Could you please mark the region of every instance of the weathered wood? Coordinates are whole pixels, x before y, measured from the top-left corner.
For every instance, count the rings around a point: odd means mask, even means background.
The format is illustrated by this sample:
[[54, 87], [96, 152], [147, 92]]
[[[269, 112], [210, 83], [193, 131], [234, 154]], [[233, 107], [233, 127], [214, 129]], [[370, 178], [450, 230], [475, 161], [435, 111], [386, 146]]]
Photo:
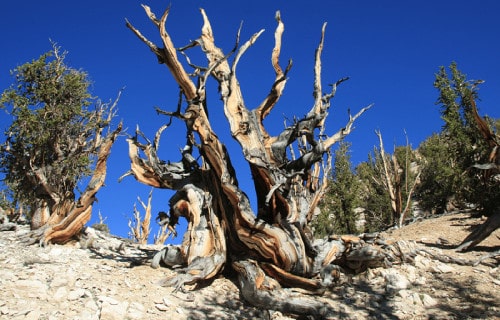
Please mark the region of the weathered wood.
[[[271, 55], [271, 62], [275, 75], [270, 92], [256, 108], [249, 108], [245, 103], [237, 77], [236, 68], [243, 54], [250, 49], [263, 31], [258, 32], [240, 46], [238, 35], [235, 48], [226, 55], [216, 44], [207, 13], [201, 8], [203, 23], [200, 37], [178, 50], [187, 58], [189, 67], [195, 68], [196, 85], [178, 59], [175, 47], [166, 30], [165, 23], [167, 10], [159, 21], [148, 7], [144, 6], [147, 15], [160, 32], [164, 48], [160, 48], [145, 37], [127, 21], [127, 27], [152, 50], [160, 62], [166, 65], [181, 88], [178, 109], [172, 112], [162, 110], [158, 113], [170, 118], [169, 123], [161, 127], [152, 143], [138, 129], [135, 136], [128, 139], [131, 170], [123, 176], [132, 175], [140, 182], [158, 188], [167, 188], [177, 191], [170, 200], [168, 213], [162, 213], [161, 221], [174, 233], [179, 219], [184, 218], [189, 224], [180, 247], [167, 246], [153, 258], [153, 268], [163, 264], [173, 268], [177, 275], [161, 283], [177, 288], [211, 278], [227, 267], [233, 268], [239, 275], [242, 294], [251, 304], [288, 313], [309, 314], [321, 317], [329, 316], [334, 312], [328, 304], [291, 293], [280, 286], [300, 287], [318, 295], [338, 280], [342, 264], [351, 271], [364, 269], [368, 266], [401, 259], [394, 250], [373, 244], [364, 249], [364, 239], [347, 237], [316, 242], [308, 225], [314, 219], [317, 206], [324, 193], [326, 182], [325, 172], [331, 169], [330, 147], [350, 133], [355, 120], [372, 106], [365, 107], [353, 116], [349, 115], [346, 125], [335, 134], [328, 136], [324, 127], [330, 104], [339, 84], [348, 79], [344, 78], [335, 83], [329, 93], [323, 95], [321, 87], [321, 58], [326, 24], [322, 28], [320, 41], [315, 57], [314, 105], [306, 116], [289, 125], [277, 136], [270, 136], [262, 122], [276, 105], [284, 90], [291, 62], [283, 69], [279, 62], [284, 24], [278, 11], [276, 15], [275, 45]], [[253, 177], [257, 199], [257, 212], [253, 211], [248, 197], [239, 186], [229, 153], [210, 125], [205, 90], [209, 77], [218, 83], [220, 97], [232, 137], [239, 143]], [[171, 162], [159, 160], [156, 152], [160, 136], [169, 125], [172, 119], [182, 120], [186, 124], [187, 138], [181, 161]], [[188, 50], [201, 49], [207, 59], [207, 67], [194, 66], [189, 61]], [[197, 160], [191, 155], [196, 147], [200, 156]]]
[[151, 231], [150, 225], [151, 217], [151, 205], [153, 188], [151, 190], [148, 197], [147, 205], [138, 197], [137, 199], [145, 211], [143, 220], [141, 218], [140, 213], [135, 204], [134, 205], [134, 215], [132, 219], [129, 219], [128, 224], [130, 233], [137, 243], [141, 244], [145, 244], [148, 242], [148, 238]]
[[96, 199], [96, 195], [99, 189], [103, 186], [107, 171], [107, 160], [110, 154], [111, 148], [122, 128], [121, 122], [116, 129], [108, 134], [105, 139], [101, 141], [93, 174], [85, 190], [76, 203], [69, 200], [55, 206], [57, 210], [53, 211], [47, 222], [41, 227], [33, 232], [31, 236], [34, 241], [39, 240], [42, 244], [53, 243], [64, 243], [70, 240], [83, 229], [84, 225], [91, 219], [92, 205]]
[[489, 217], [487, 219], [484, 223], [476, 227], [473, 232], [468, 235], [456, 249], [458, 251], [466, 251], [474, 247], [486, 238], [497, 229], [500, 228], [500, 212], [496, 212]]
[[241, 260], [232, 263], [233, 267], [238, 273], [239, 285], [243, 298], [254, 306], [270, 310], [275, 310], [288, 313], [313, 316], [318, 319], [325, 319], [329, 318], [334, 319], [336, 314], [332, 306], [327, 303], [314, 298], [291, 293], [290, 291], [283, 290], [277, 281], [267, 276], [254, 260]]

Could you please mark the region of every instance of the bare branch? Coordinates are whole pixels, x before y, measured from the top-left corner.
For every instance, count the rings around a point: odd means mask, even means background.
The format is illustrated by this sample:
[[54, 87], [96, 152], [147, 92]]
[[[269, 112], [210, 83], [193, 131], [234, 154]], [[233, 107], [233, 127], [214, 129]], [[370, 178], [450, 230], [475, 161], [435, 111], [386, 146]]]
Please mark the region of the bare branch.
[[241, 57], [246, 51], [247, 49], [255, 43], [258, 38], [264, 31], [264, 29], [261, 29], [260, 31], [256, 33], [248, 40], [241, 46], [236, 55], [232, 65], [232, 71], [233, 77], [236, 73], [236, 67]]
[[315, 61], [314, 74], [315, 72], [314, 89], [313, 94], [315, 101], [313, 109], [310, 111], [313, 113], [318, 114], [322, 112], [322, 96], [321, 73], [321, 56], [323, 48], [324, 42], [324, 38], [326, 27], [326, 23], [324, 23], [322, 29], [320, 42], [316, 50], [315, 55]]
[[395, 195], [393, 178], [389, 172], [387, 160], [384, 147], [383, 145], [383, 141], [381, 133], [378, 129], [376, 132], [375, 132], [379, 139], [380, 149], [380, 157], [381, 155], [384, 171], [384, 176], [386, 183], [386, 187], [390, 197], [391, 203], [391, 205], [393, 212], [397, 212], [396, 201], [396, 195]]
[[189, 76], [180, 63], [177, 56], [176, 50], [170, 37], [166, 31], [165, 24], [168, 14], [169, 8], [166, 9], [159, 22], [148, 6], [143, 5], [143, 7], [151, 21], [159, 28], [164, 47], [161, 49], [159, 48], [145, 37], [134, 27], [127, 21], [126, 26], [136, 34], [136, 36], [150, 48], [157, 56], [159, 63], [163, 63], [166, 64], [176, 81], [180, 86], [187, 100], [193, 100], [196, 96], [196, 88]]
[[271, 89], [271, 91], [261, 104], [257, 108], [255, 112], [258, 116], [259, 121], [261, 128], [265, 133], [264, 127], [262, 123], [265, 118], [270, 112], [281, 96], [285, 87], [287, 74], [290, 69], [292, 65], [292, 61], [290, 60], [284, 72], [283, 71], [279, 64], [279, 59], [281, 51], [282, 35], [284, 31], [284, 25], [281, 19], [280, 13], [278, 10], [276, 13], [276, 19], [278, 23], [275, 32], [275, 46], [273, 50], [271, 59], [273, 67], [275, 71], [275, 80]]
[[325, 148], [329, 148], [337, 142], [341, 140], [346, 136], [352, 131], [352, 126], [357, 118], [359, 117], [373, 106], [373, 104], [371, 104], [366, 107], [362, 108], [354, 117], [349, 114], [349, 120], [345, 127], [341, 129], [337, 133], [330, 137], [326, 139], [325, 138], [324, 144]]

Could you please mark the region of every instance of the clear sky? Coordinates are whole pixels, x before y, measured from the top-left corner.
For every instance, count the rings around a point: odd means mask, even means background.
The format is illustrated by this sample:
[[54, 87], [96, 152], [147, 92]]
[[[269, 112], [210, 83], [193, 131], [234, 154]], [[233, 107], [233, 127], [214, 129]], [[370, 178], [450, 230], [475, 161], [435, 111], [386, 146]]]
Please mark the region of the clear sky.
[[[178, 48], [199, 36], [202, 23], [198, 8], [203, 7], [210, 18], [217, 44], [227, 52], [232, 48], [238, 27], [243, 20], [242, 42], [261, 29], [266, 29], [257, 42], [243, 57], [239, 64], [238, 75], [247, 107], [252, 108], [259, 104], [268, 92], [274, 78], [269, 56], [274, 45], [275, 13], [279, 9], [285, 25], [281, 58], [283, 66], [289, 58], [294, 60], [284, 95], [266, 123], [274, 134], [282, 129], [284, 117], [302, 116], [311, 108], [314, 54], [323, 22], [328, 22], [323, 55], [323, 87], [345, 76], [352, 78], [339, 87], [330, 114], [328, 133], [333, 134], [346, 122], [348, 107], [353, 113], [372, 102], [376, 105], [360, 118], [348, 139], [352, 144], [351, 156], [354, 164], [364, 161], [378, 142], [374, 130], [381, 130], [386, 147], [405, 144], [405, 130], [414, 148], [431, 133], [440, 131], [442, 124], [436, 104], [437, 92], [433, 85], [434, 75], [440, 66], [456, 61], [460, 70], [470, 79], [482, 79], [486, 81], [480, 88], [479, 112], [499, 119], [500, 83], [500, 1], [494, 0], [466, 1], [462, 0], [406, 1], [367, 0], [291, 1], [246, 1], [144, 0], [159, 17], [170, 2], [171, 9], [166, 28]], [[121, 88], [125, 87], [120, 103], [116, 122], [122, 119], [129, 134], [133, 134], [137, 124], [150, 138], [166, 119], [156, 115], [154, 106], [173, 110], [177, 104], [178, 90], [165, 66], [158, 64], [154, 55], [125, 26], [125, 17], [151, 39], [159, 44], [159, 34], [137, 1], [14, 1], [3, 1], [0, 13], [1, 46], [0, 63], [0, 90], [5, 90], [13, 81], [8, 71], [51, 50], [50, 38], [68, 52], [66, 64], [88, 72], [93, 82], [92, 93], [106, 101], [113, 99]], [[130, 177], [117, 184], [117, 178], [130, 168], [124, 135], [113, 146], [106, 184], [99, 192], [91, 223], [96, 222], [99, 211], [110, 226], [112, 233], [127, 236], [127, 221], [133, 210], [138, 197], [145, 201], [151, 188], [140, 184]], [[233, 161], [238, 169], [240, 183], [248, 194], [252, 193], [251, 180], [236, 143], [229, 138], [215, 84], [211, 83], [209, 114], [218, 135], [223, 138], [234, 155]], [[181, 123], [163, 133], [159, 152], [164, 160], [179, 160], [179, 149], [183, 147], [185, 134]], [[167, 211], [170, 191], [157, 189], [153, 193], [153, 213]], [[3, 130], [10, 122], [9, 116], [0, 110], [0, 126]], [[204, 60], [196, 59], [197, 64], [203, 64]]]

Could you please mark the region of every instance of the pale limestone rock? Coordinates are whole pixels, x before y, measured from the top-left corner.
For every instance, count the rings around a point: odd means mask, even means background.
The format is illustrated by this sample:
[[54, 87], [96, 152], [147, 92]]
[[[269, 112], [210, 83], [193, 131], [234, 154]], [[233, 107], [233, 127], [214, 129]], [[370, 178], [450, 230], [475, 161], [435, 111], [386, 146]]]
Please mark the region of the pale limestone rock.
[[109, 301], [117, 301], [113, 299], [111, 300], [106, 300], [102, 302], [100, 318], [100, 320], [118, 320], [125, 319], [126, 317], [126, 313], [128, 306], [128, 302], [124, 301], [125, 302], [118, 302], [118, 300], [116, 304], [110, 304]]
[[127, 312], [127, 319], [143, 319], [145, 316], [146, 308], [140, 303], [136, 302], [132, 302], [129, 307], [128, 311]]
[[435, 266], [431, 267], [434, 272], [443, 273], [451, 273], [455, 271], [455, 268], [448, 264], [445, 264], [438, 261]]
[[422, 302], [425, 307], [432, 307], [436, 305], [437, 305], [438, 301], [427, 294], [423, 293], [421, 297]]
[[39, 309], [35, 309], [37, 310], [33, 310], [27, 313], [25, 317], [26, 320], [37, 320], [41, 318], [41, 313]]
[[410, 285], [408, 278], [403, 275], [396, 270], [390, 270], [390, 269], [385, 272], [384, 271], [384, 276], [386, 283], [386, 291], [390, 294], [394, 294], [400, 290], [405, 289], [407, 289]]
[[85, 290], [81, 288], [77, 288], [79, 289], [71, 290], [69, 293], [67, 298], [69, 302], [70, 301], [76, 300], [78, 299], [85, 296]]
[[62, 287], [57, 288], [53, 296], [53, 299], [57, 301], [62, 301], [63, 299], [67, 299], [68, 293], [66, 287]]

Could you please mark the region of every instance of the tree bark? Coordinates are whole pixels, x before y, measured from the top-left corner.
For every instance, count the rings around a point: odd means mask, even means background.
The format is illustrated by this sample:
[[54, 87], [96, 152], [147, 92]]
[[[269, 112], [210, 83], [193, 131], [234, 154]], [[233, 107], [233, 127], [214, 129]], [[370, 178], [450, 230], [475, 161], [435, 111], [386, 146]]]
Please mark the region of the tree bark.
[[[491, 151], [488, 157], [488, 163], [483, 165], [479, 164], [473, 166], [483, 171], [483, 175], [486, 181], [490, 179], [497, 185], [500, 180], [500, 145], [498, 137], [490, 128], [488, 124], [478, 113], [477, 107], [474, 99], [471, 94], [470, 98], [473, 114], [478, 128], [486, 142], [491, 149]], [[493, 232], [500, 227], [500, 208], [496, 208], [496, 212], [493, 212], [483, 224], [475, 229], [472, 233], [467, 236], [458, 247], [456, 251], [464, 251], [472, 249], [478, 244], [489, 236]]]
[[[306, 298], [278, 298], [276, 293], [280, 286], [298, 286], [316, 293], [335, 283], [331, 280], [339, 273], [335, 265], [342, 265], [346, 270], [359, 271], [371, 265], [391, 261], [401, 261], [401, 255], [374, 244], [366, 246], [366, 241], [357, 237], [343, 237], [318, 242], [314, 240], [309, 224], [315, 217], [314, 212], [324, 192], [326, 180], [321, 169], [329, 170], [329, 149], [351, 132], [353, 124], [370, 106], [349, 117], [346, 126], [333, 135], [325, 134], [324, 122], [338, 85], [348, 78], [343, 78], [332, 85], [329, 93], [323, 95], [321, 81], [321, 58], [326, 24], [322, 28], [320, 42], [315, 55], [314, 104], [304, 118], [296, 120], [276, 136], [271, 136], [265, 129], [263, 121], [276, 105], [282, 95], [291, 63], [283, 70], [278, 64], [284, 27], [279, 11], [276, 16], [275, 46], [271, 55], [275, 78], [269, 93], [255, 109], [249, 109], [245, 104], [235, 70], [241, 57], [259, 37], [261, 30], [240, 46], [239, 33], [234, 49], [226, 55], [216, 44], [210, 23], [205, 11], [201, 10], [203, 24], [200, 37], [177, 51], [165, 28], [168, 8], [159, 20], [147, 6], [143, 6], [148, 17], [159, 30], [164, 47], [159, 47], [145, 37], [127, 21], [127, 26], [156, 56], [159, 62], [166, 65], [182, 90], [177, 111], [157, 111], [171, 120], [159, 129], [153, 142], [149, 140], [137, 129], [135, 136], [128, 139], [131, 168], [123, 177], [133, 175], [139, 182], [155, 187], [176, 190], [175, 195], [169, 200], [170, 209], [164, 220], [172, 231], [181, 217], [187, 220], [188, 228], [180, 247], [168, 246], [155, 257], [153, 266], [158, 266], [162, 260], [167, 266], [180, 265], [176, 276], [165, 280], [163, 284], [180, 288], [184, 285], [212, 278], [228, 266], [238, 273], [242, 294], [250, 303], [271, 308], [294, 313], [304, 312], [325, 317], [329, 312], [328, 306]], [[248, 196], [240, 189], [229, 153], [211, 127], [207, 114], [206, 83], [210, 77], [217, 81], [225, 115], [233, 138], [238, 142], [249, 165], [255, 186], [258, 211], [253, 213]], [[169, 126], [172, 119], [184, 121], [187, 133], [186, 143], [178, 162], [163, 161], [158, 158], [157, 149], [161, 133]], [[207, 67], [190, 66], [195, 68], [196, 85], [177, 58], [178, 51], [185, 55], [194, 48], [200, 48], [207, 57]], [[194, 147], [201, 157], [198, 161], [193, 156]], [[320, 163], [328, 164], [325, 169]]]
[[93, 174], [86, 188], [77, 201], [67, 199], [54, 205], [49, 215], [47, 207], [41, 209], [46, 211], [47, 221], [31, 234], [32, 241], [38, 241], [45, 245], [49, 243], [65, 243], [70, 240], [81, 231], [86, 223], [90, 220], [92, 211], [92, 206], [96, 198], [97, 191], [103, 186], [105, 180], [107, 169], [107, 161], [113, 144], [122, 128], [121, 122], [118, 127], [107, 135], [100, 143], [98, 148], [97, 159]]

